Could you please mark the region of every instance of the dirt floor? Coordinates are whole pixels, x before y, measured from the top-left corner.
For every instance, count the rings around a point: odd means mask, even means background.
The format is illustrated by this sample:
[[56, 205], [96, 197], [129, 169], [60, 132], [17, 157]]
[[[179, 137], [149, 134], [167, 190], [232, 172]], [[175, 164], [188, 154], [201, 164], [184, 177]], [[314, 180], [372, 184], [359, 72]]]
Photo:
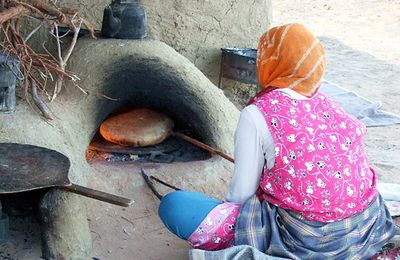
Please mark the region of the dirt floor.
[[[321, 1], [311, 0], [282, 0], [273, 2], [273, 25], [291, 22], [299, 22], [306, 25], [320, 37], [326, 48], [328, 60], [327, 79], [374, 101], [381, 101], [384, 109], [400, 115], [400, 53], [397, 48], [400, 44], [400, 0], [368, 0], [364, 1], [352, 0]], [[140, 174], [141, 165], [116, 163], [91, 162], [93, 172], [89, 186], [133, 198], [137, 202], [130, 208], [126, 209], [87, 199], [88, 215], [93, 241], [93, 258], [102, 260], [149, 259], [187, 259], [189, 247], [185, 242], [174, 237], [164, 228], [157, 215], [158, 200], [147, 188]], [[172, 165], [162, 164], [148, 164], [143, 166], [148, 173], [156, 175], [181, 188], [200, 191], [221, 199], [226, 191], [232, 167], [229, 163], [218, 160], [212, 162], [181, 163]], [[372, 165], [377, 169], [380, 181], [400, 183], [400, 138], [400, 125], [394, 126], [369, 128], [369, 132], [365, 141]], [[30, 246], [31, 255], [22, 255], [17, 259], [36, 259], [33, 255], [37, 256], [40, 245]]]
[[[141, 166], [150, 175], [156, 176], [180, 188], [204, 192], [214, 197], [221, 198], [226, 191], [226, 182], [232, 169], [229, 164], [211, 158], [211, 161], [202, 161], [187, 163], [136, 165], [138, 164], [118, 163], [109, 164], [101, 162], [92, 163], [94, 175], [92, 186], [107, 191], [125, 195], [134, 199], [136, 204], [127, 209], [87, 200], [87, 204], [89, 212], [89, 221], [92, 232], [94, 249], [94, 256], [100, 259], [132, 259], [132, 255], [137, 259], [187, 259], [189, 246], [183, 241], [170, 234], [160, 221], [157, 214], [158, 200], [147, 187], [141, 175]], [[157, 188], [163, 194], [171, 191], [157, 184]]]

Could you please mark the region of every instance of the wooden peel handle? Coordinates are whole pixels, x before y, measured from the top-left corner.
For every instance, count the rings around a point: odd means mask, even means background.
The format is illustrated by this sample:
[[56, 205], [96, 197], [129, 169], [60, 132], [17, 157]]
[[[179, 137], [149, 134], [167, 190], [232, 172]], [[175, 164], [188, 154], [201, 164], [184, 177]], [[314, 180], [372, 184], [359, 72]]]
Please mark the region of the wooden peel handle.
[[130, 199], [111, 194], [81, 186], [76, 184], [71, 184], [73, 185], [60, 187], [67, 191], [71, 192], [88, 197], [94, 199], [109, 203], [120, 206], [127, 207], [128, 207], [135, 202], [134, 201]]
[[228, 155], [219, 150], [218, 150], [207, 145], [188, 136], [181, 133], [178, 133], [176, 132], [172, 134], [177, 137], [178, 137], [199, 147], [210, 152], [211, 153], [216, 154], [233, 163], [234, 163], [234, 159]]

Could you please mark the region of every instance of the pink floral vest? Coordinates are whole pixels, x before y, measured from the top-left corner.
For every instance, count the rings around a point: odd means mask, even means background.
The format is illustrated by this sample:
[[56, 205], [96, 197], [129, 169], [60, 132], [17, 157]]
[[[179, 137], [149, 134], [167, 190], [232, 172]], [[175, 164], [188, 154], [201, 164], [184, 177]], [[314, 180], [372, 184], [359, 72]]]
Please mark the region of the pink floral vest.
[[370, 166], [362, 141], [366, 133], [366, 127], [359, 121], [322, 94], [317, 94], [308, 100], [300, 100], [292, 99], [279, 90], [275, 90], [256, 98], [254, 104], [261, 110], [275, 142], [275, 165], [270, 171], [264, 166], [264, 172], [260, 181], [260, 187], [263, 192], [260, 198], [280, 207], [300, 213], [308, 220], [323, 222], [333, 222], [352, 216], [364, 210], [377, 197], [376, 184], [376, 174]]

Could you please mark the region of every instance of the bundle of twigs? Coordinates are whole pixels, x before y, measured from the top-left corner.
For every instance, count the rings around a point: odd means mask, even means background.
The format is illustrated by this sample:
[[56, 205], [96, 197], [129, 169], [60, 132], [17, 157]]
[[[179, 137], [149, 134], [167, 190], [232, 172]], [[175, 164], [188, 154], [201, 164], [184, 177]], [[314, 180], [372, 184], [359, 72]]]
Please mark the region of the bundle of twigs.
[[[19, 59], [21, 73], [24, 78], [23, 86], [26, 100], [30, 104], [30, 97], [44, 118], [51, 120], [53, 116], [47, 105], [38, 94], [38, 88], [49, 101], [53, 101], [61, 91], [63, 81], [68, 80], [72, 81], [74, 85], [84, 91], [77, 82], [79, 79], [77, 75], [70, 71], [66, 70], [66, 64], [72, 53], [78, 38], [78, 34], [81, 26], [85, 26], [90, 32], [92, 37], [95, 38], [93, 26], [78, 14], [79, 10], [71, 8], [63, 8], [58, 6], [55, 0], [51, 3], [46, 0], [0, 0], [0, 50]], [[55, 37], [57, 44], [57, 55], [52, 55], [46, 48], [45, 43], [42, 44], [44, 53], [38, 53], [31, 48], [27, 42], [41, 27], [46, 27], [51, 35]], [[63, 53], [60, 39], [66, 35], [59, 35], [59, 26], [69, 27], [73, 35], [72, 39]], [[25, 34], [21, 33], [21, 18], [26, 17], [38, 21], [38, 26], [30, 32]]]

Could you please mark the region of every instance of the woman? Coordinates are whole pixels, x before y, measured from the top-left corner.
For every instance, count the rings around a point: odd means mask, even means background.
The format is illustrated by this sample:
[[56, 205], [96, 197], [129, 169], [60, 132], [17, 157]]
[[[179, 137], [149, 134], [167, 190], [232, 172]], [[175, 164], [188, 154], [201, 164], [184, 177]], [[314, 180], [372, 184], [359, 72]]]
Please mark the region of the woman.
[[262, 90], [241, 113], [235, 137], [235, 170], [225, 202], [220, 202], [199, 193], [181, 191], [167, 194], [161, 202], [159, 213], [162, 220], [171, 231], [190, 242], [193, 247], [209, 250], [218, 250], [234, 245], [246, 244], [270, 255], [299, 259], [319, 259], [325, 257], [338, 259], [367, 258], [375, 254], [396, 232], [390, 216], [376, 188], [376, 173], [370, 166], [362, 141], [367, 129], [364, 125], [318, 91], [325, 70], [325, 58], [322, 44], [301, 24], [289, 24], [271, 29], [261, 37], [258, 48], [257, 66], [259, 83]]

